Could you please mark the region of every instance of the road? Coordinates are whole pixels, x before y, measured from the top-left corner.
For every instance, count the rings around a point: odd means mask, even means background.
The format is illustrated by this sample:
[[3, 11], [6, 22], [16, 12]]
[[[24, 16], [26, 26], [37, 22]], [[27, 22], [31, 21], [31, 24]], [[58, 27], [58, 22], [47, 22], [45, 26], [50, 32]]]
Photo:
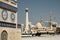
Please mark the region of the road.
[[60, 35], [56, 35], [54, 36], [43, 36], [37, 37], [38, 36], [31, 37], [33, 36], [28, 36], [22, 37], [22, 40], [60, 40]]

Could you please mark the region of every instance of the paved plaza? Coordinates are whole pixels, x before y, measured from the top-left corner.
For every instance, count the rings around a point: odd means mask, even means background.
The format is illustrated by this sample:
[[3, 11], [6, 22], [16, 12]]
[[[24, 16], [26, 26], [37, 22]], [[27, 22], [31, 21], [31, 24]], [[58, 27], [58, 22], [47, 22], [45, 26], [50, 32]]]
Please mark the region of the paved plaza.
[[22, 40], [60, 40], [60, 35], [57, 35], [53, 36], [39, 36], [41, 37], [33, 36], [35, 37], [30, 36], [22, 37]]

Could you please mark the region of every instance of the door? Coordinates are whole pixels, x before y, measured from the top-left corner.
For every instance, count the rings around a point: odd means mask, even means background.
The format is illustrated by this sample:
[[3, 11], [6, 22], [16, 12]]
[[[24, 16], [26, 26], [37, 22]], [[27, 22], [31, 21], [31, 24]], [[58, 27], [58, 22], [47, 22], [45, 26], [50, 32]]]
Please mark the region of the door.
[[8, 36], [6, 31], [3, 31], [1, 34], [1, 40], [7, 40], [7, 36]]

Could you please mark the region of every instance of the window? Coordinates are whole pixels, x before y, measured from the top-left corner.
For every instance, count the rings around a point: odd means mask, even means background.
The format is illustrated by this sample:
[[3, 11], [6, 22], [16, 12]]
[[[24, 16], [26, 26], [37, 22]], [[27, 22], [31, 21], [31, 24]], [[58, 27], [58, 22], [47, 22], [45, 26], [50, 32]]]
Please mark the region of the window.
[[3, 9], [2, 13], [2, 17], [5, 21], [7, 19], [8, 15], [7, 11], [4, 9]]
[[13, 11], [11, 14], [11, 21], [15, 21], [15, 15]]
[[11, 0], [11, 3], [16, 4], [17, 2], [17, 0]]

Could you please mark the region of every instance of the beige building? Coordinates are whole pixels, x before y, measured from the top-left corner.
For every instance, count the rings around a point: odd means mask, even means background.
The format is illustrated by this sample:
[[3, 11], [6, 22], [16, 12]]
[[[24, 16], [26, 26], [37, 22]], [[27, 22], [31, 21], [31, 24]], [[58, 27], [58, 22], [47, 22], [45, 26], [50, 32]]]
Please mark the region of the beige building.
[[36, 24], [37, 29], [38, 28], [43, 28], [42, 24], [39, 22]]
[[21, 40], [21, 33], [17, 28], [17, 24], [16, 26], [17, 22], [17, 0], [0, 0], [0, 40]]

